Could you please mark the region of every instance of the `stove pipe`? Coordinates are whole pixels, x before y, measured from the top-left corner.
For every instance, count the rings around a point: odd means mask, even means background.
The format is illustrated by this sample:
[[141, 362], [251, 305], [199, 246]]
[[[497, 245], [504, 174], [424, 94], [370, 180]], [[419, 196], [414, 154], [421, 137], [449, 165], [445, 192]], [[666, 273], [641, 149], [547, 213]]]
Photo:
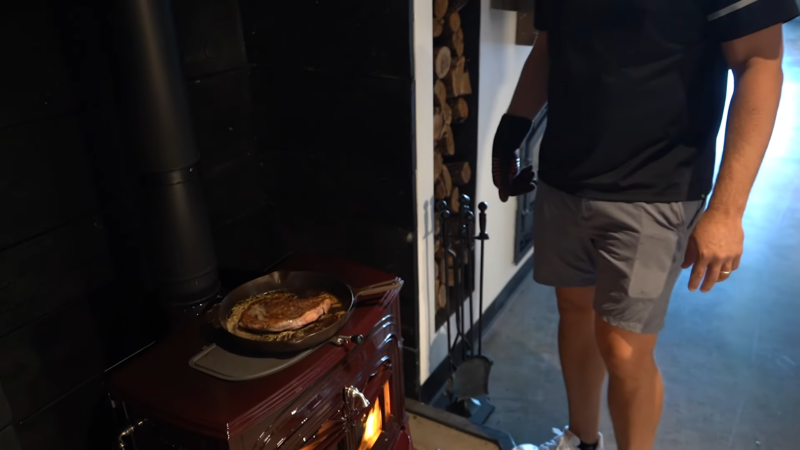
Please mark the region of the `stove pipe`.
[[172, 2], [168, 0], [116, 0], [115, 10], [120, 48], [123, 123], [136, 160], [143, 193], [142, 200], [143, 221], [148, 237], [151, 272], [161, 299], [168, 304], [191, 304], [200, 302], [214, 295], [220, 287], [207, 210], [203, 196], [197, 153], [177, 47], [172, 15]]

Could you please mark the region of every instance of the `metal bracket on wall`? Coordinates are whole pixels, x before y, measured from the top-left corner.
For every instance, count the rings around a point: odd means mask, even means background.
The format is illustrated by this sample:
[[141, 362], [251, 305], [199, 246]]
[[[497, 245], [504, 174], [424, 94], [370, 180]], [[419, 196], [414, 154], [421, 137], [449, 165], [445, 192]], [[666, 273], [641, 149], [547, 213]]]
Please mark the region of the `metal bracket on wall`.
[[532, 46], [536, 39], [538, 32], [534, 27], [534, 12], [535, 0], [491, 0], [491, 8], [494, 9], [517, 12], [516, 23], [516, 45], [528, 46]]
[[533, 12], [534, 8], [535, 0], [491, 0], [491, 9], [497, 9], [510, 11], [525, 12]]
[[[519, 264], [533, 247], [533, 207], [537, 190], [518, 197], [515, 238], [515, 263]], [[520, 148], [520, 158], [522, 167], [533, 165], [538, 178], [538, 153], [536, 149], [543, 137], [547, 123], [548, 106], [546, 104], [534, 119], [531, 129]]]

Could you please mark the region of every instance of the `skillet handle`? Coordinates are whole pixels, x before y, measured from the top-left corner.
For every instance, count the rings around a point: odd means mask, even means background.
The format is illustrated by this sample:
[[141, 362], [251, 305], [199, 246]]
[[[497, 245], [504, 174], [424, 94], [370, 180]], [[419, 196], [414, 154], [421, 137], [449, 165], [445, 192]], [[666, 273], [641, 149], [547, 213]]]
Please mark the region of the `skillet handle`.
[[360, 297], [383, 293], [398, 289], [402, 286], [402, 282], [396, 279], [387, 281], [359, 288], [353, 290], [354, 299], [358, 299]]

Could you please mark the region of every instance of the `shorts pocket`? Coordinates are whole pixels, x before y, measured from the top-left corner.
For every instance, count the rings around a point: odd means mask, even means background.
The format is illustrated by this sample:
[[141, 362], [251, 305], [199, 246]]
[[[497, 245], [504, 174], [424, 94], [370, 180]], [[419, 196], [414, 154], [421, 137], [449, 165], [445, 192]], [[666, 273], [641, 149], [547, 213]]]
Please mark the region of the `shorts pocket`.
[[696, 200], [698, 201], [684, 202], [683, 204], [684, 212], [686, 220], [685, 221], [686, 230], [691, 232], [697, 224], [702, 215], [705, 210], [706, 203], [705, 200]]
[[642, 230], [629, 280], [628, 293], [630, 297], [642, 299], [654, 299], [660, 297], [665, 290], [674, 261], [678, 240], [678, 234], [663, 230]]

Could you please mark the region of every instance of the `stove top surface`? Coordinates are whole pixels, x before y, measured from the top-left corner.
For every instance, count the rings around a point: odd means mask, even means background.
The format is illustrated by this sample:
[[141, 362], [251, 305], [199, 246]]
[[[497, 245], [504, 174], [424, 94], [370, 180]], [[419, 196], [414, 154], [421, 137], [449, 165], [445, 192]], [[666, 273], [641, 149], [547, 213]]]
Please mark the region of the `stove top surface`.
[[245, 381], [260, 378], [278, 372], [287, 368], [314, 352], [316, 347], [296, 354], [267, 356], [249, 356], [237, 354], [229, 351], [215, 344], [211, 344], [189, 360], [190, 367], [220, 379], [230, 381]]
[[[276, 412], [287, 402], [299, 395], [310, 385], [344, 360], [356, 344], [348, 343], [340, 347], [327, 344], [305, 352], [290, 361], [280, 358], [266, 358], [272, 362], [244, 361], [241, 356], [223, 351], [213, 343], [214, 331], [206, 321], [204, 311], [194, 311], [175, 322], [166, 336], [147, 350], [121, 366], [110, 375], [109, 388], [113, 395], [153, 417], [184, 429], [214, 437], [225, 438], [242, 432], [267, 416]], [[395, 276], [350, 262], [307, 255], [291, 255], [273, 270], [309, 270], [330, 273], [350, 285], [367, 285], [393, 280]], [[384, 294], [382, 300], [356, 307], [352, 317], [339, 333], [345, 335], [365, 334], [384, 317], [385, 311], [381, 306], [396, 298], [400, 289]], [[234, 360], [243, 366], [235, 370], [219, 370], [219, 362]], [[195, 358], [206, 370], [201, 371], [186, 362]], [[229, 381], [233, 378], [242, 377], [251, 379], [241, 381]], [[253, 378], [258, 371], [269, 373]], [[279, 370], [268, 370], [272, 366], [281, 366]], [[209, 375], [208, 370], [216, 370], [217, 374]], [[219, 359], [212, 364], [208, 358]]]

